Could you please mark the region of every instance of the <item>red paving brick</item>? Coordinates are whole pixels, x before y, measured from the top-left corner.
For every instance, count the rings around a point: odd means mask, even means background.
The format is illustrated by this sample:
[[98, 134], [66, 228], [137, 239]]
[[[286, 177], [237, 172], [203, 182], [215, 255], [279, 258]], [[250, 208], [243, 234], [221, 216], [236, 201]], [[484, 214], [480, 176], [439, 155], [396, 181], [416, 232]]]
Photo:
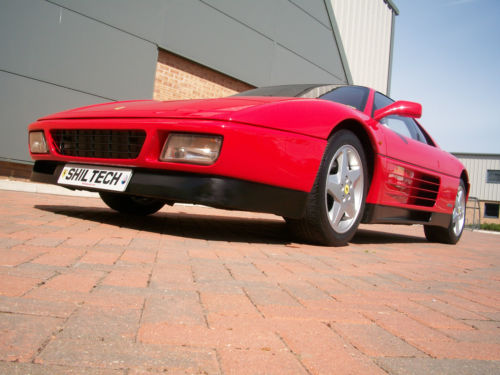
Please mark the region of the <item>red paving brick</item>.
[[470, 342], [459, 342], [455, 341], [451, 342], [436, 341], [425, 339], [426, 340], [421, 339], [417, 340], [412, 340], [413, 345], [435, 358], [456, 359], [484, 360], [487, 361], [500, 361], [500, 344], [479, 342], [472, 343]]
[[471, 326], [463, 323], [442, 313], [437, 312], [419, 304], [410, 301], [403, 303], [391, 303], [387, 305], [392, 308], [423, 324], [432, 328], [439, 329], [464, 330], [474, 330]]
[[443, 369], [467, 368], [468, 373], [500, 373], [500, 259], [497, 235], [466, 231], [458, 246], [426, 243], [421, 227], [363, 226], [349, 247], [327, 248], [291, 242], [283, 221], [275, 216], [182, 206], [169, 207], [140, 221], [121, 216], [106, 208], [98, 199], [57, 196], [3, 191], [0, 197], [0, 373], [127, 375], [178, 374], [368, 374], [439, 373]]
[[352, 343], [356, 348], [360, 350], [365, 354], [372, 357], [425, 357], [425, 354], [382, 328], [376, 324], [357, 324], [335, 323], [333, 326], [338, 333]]
[[38, 284], [42, 282], [42, 280], [25, 277], [14, 276], [6, 274], [0, 274], [0, 296], [8, 296], [12, 297], [21, 296], [33, 288]]
[[152, 270], [150, 281], [150, 287], [158, 289], [169, 289], [187, 287], [194, 286], [193, 275], [191, 268], [188, 264], [179, 264], [175, 263], [173, 264], [157, 264]]
[[67, 318], [78, 308], [77, 304], [58, 301], [48, 301], [29, 298], [20, 298], [0, 296], [0, 311], [2, 312], [16, 314], [23, 314], [28, 315], [35, 314], [38, 316], [48, 316], [62, 318]]
[[34, 254], [21, 251], [17, 251], [14, 249], [0, 249], [0, 259], [2, 259], [2, 265], [8, 267], [13, 267], [26, 262], [37, 256]]
[[286, 347], [275, 333], [267, 327], [255, 327], [251, 330], [246, 327], [239, 327], [235, 325], [230, 328], [209, 328], [203, 325], [185, 324], [170, 324], [166, 323], [146, 324], [142, 325], [139, 331], [138, 339], [140, 342], [159, 345], [170, 345], [215, 348], [221, 349], [226, 348], [230, 348], [236, 350], [247, 350], [251, 349], [278, 352], [286, 349]]
[[63, 320], [55, 318], [18, 314], [12, 314], [0, 313], [0, 361], [7, 361], [11, 362], [15, 361], [24, 362], [28, 362], [34, 359], [39, 348], [43, 345], [45, 341], [51, 339], [58, 329], [62, 328]]
[[283, 321], [284, 324], [279, 324], [278, 331], [286, 344], [296, 354], [307, 369], [314, 374], [384, 374], [384, 371], [379, 368], [369, 358], [365, 356], [352, 346], [345, 340], [333, 331], [325, 324], [317, 322], [303, 322], [299, 325], [291, 325], [288, 321]]
[[266, 375], [297, 374], [308, 375], [307, 371], [296, 357], [286, 348], [279, 351], [275, 351], [266, 347], [258, 349], [224, 348], [219, 351], [220, 357], [221, 367], [225, 374], [238, 375], [257, 375], [259, 374]]
[[79, 261], [83, 263], [98, 264], [110, 265], [114, 264], [121, 255], [121, 252], [92, 251], [88, 251]]
[[474, 320], [484, 320], [485, 318], [478, 314], [442, 301], [432, 298], [427, 297], [427, 298], [420, 300], [416, 300], [416, 302], [429, 308], [435, 311], [437, 311], [452, 318], [459, 320], [471, 319]]
[[85, 293], [90, 292], [97, 283], [104, 275], [100, 272], [94, 272], [90, 271], [84, 272], [76, 270], [76, 272], [59, 275], [45, 283], [44, 288], [52, 289], [61, 291], [78, 292]]
[[102, 281], [103, 285], [108, 285], [128, 287], [145, 288], [147, 286], [151, 272], [138, 269], [118, 269], [110, 272], [108, 276]]
[[33, 263], [58, 266], [64, 267], [72, 265], [86, 253], [83, 249], [74, 249], [62, 247], [58, 247], [47, 251], [48, 252], [39, 257], [34, 260]]
[[231, 313], [238, 314], [253, 315], [256, 317], [260, 317], [260, 313], [247, 296], [243, 294], [241, 295], [227, 295], [223, 294], [201, 293], [201, 300], [208, 313], [233, 314]]
[[154, 263], [156, 257], [156, 253], [154, 252], [147, 252], [132, 250], [126, 250], [122, 256], [120, 257], [120, 261], [127, 263], [138, 264]]

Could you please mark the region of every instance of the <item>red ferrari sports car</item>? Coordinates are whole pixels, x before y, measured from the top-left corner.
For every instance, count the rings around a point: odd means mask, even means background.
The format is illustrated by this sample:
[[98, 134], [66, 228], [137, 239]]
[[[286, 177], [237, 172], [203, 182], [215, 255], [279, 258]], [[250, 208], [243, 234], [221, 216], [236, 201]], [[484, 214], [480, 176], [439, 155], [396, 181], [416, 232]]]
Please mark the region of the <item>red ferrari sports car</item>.
[[369, 223], [423, 224], [427, 240], [456, 244], [463, 232], [469, 184], [466, 168], [455, 158], [441, 149], [415, 119], [421, 116], [421, 105], [406, 101], [396, 101], [367, 87], [334, 85], [284, 85], [254, 89], [227, 98], [183, 101], [129, 101], [95, 105], [71, 110], [44, 117], [29, 126], [29, 147], [34, 163], [32, 180], [62, 185], [68, 188], [97, 191], [108, 206], [122, 213], [146, 215], [177, 202], [195, 203], [221, 208], [273, 213], [284, 217], [294, 234], [303, 240], [326, 245], [344, 245], [352, 238], [360, 222]]

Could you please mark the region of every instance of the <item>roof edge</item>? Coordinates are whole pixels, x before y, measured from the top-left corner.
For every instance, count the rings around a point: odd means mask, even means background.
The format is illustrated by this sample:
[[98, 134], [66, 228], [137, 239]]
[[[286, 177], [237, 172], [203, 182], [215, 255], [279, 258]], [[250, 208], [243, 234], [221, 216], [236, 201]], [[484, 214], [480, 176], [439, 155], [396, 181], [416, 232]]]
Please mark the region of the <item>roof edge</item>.
[[451, 154], [457, 157], [463, 156], [464, 157], [491, 157], [500, 158], [500, 154], [490, 153], [481, 153], [463, 152], [451, 152]]
[[383, 0], [393, 11], [396, 15], [399, 15], [399, 10], [395, 4], [393, 0]]

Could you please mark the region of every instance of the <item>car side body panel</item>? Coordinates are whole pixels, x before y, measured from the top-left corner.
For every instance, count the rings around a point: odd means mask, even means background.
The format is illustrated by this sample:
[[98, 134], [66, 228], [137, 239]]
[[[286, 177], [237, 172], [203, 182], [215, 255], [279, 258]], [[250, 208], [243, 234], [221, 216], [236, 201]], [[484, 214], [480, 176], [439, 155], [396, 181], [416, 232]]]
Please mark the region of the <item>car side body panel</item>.
[[435, 173], [433, 174], [428, 170], [424, 168], [380, 155], [376, 160], [373, 177], [367, 199], [367, 203], [391, 206], [398, 206], [406, 209], [421, 210], [426, 210], [435, 212], [448, 213], [452, 213], [459, 181], [459, 177]]

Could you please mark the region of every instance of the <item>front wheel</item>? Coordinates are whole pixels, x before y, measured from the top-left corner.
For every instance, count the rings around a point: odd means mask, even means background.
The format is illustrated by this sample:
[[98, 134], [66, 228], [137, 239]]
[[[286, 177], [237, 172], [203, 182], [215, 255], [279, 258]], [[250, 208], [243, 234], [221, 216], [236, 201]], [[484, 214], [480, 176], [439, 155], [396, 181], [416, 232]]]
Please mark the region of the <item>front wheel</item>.
[[424, 232], [427, 239], [432, 242], [438, 242], [450, 244], [456, 244], [462, 235], [465, 224], [466, 202], [466, 192], [464, 183], [461, 179], [457, 191], [456, 198], [451, 220], [449, 225], [447, 228], [427, 225], [424, 226]]
[[301, 239], [311, 242], [331, 246], [343, 246], [354, 236], [362, 216], [365, 205], [368, 181], [366, 158], [361, 143], [355, 134], [348, 130], [340, 130], [329, 141], [315, 182], [307, 203], [305, 216], [301, 219], [286, 219], [291, 231]]
[[157, 199], [130, 195], [106, 192], [98, 192], [101, 198], [107, 206], [121, 213], [143, 216], [155, 213], [161, 209], [166, 203]]

